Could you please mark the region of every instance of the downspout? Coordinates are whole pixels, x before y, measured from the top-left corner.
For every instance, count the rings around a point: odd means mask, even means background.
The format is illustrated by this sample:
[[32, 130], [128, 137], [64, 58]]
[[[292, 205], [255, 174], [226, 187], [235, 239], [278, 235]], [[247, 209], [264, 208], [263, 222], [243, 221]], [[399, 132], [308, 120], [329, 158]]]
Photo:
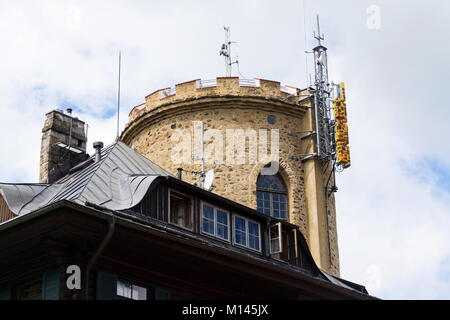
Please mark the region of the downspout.
[[89, 283], [90, 275], [92, 267], [107, 245], [112, 237], [115, 230], [115, 218], [114, 213], [112, 210], [87, 202], [86, 201], [85, 205], [101, 210], [106, 210], [111, 212], [108, 214], [111, 218], [108, 227], [108, 231], [94, 254], [88, 263], [86, 268], [85, 285], [85, 300], [89, 300]]

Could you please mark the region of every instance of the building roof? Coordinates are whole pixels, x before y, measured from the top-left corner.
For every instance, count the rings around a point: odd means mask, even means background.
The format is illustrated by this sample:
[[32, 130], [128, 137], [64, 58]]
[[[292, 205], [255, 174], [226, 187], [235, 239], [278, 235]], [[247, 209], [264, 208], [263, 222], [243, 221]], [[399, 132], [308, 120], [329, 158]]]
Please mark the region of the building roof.
[[[89, 203], [111, 211], [122, 211], [131, 208], [140, 203], [148, 191], [152, 183], [159, 177], [165, 177], [174, 183], [178, 183], [190, 188], [195, 188], [199, 193], [206, 194], [213, 198], [229, 202], [233, 206], [253, 211], [258, 215], [263, 215], [254, 210], [179, 180], [174, 176], [118, 140], [112, 144], [102, 149], [100, 161], [95, 161], [95, 155], [71, 169], [70, 173], [53, 184], [18, 184], [0, 183], [0, 193], [7, 203], [9, 208], [15, 215], [20, 216], [39, 211], [48, 207], [53, 204], [59, 204], [68, 201], [84, 207]], [[312, 263], [324, 279], [340, 287], [366, 294], [364, 287], [335, 277], [325, 273], [316, 266], [308, 248], [307, 250]]]
[[0, 189], [11, 211], [18, 216], [31, 212], [60, 200], [69, 200], [84, 205], [87, 201], [114, 210], [122, 210], [130, 208], [139, 203], [146, 193], [151, 183], [159, 176], [173, 176], [120, 141], [116, 142], [101, 150], [101, 161], [95, 162], [94, 156], [72, 169], [69, 174], [53, 184], [0, 184]]

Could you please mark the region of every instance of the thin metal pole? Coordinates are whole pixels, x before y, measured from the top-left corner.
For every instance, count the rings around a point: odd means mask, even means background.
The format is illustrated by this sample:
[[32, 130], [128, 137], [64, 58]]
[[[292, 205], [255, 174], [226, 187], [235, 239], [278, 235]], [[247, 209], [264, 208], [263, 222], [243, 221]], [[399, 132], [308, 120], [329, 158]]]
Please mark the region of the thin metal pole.
[[228, 63], [227, 76], [230, 77], [231, 77], [232, 70], [231, 59], [231, 43], [230, 39], [231, 39], [230, 35], [230, 31], [228, 28], [227, 32], [227, 36], [228, 50], [228, 58], [227, 65]]
[[204, 142], [204, 124], [202, 120], [201, 125], [201, 152], [202, 156], [201, 161], [202, 161], [201, 170], [201, 187], [204, 188], [205, 178], [205, 161]]
[[305, 1], [307, 0], [303, 0], [302, 2], [303, 6], [303, 16], [304, 32], [304, 36], [305, 54], [305, 72], [306, 76], [305, 81], [308, 85], [308, 87], [311, 83], [310, 80], [308, 84], [308, 73], [309, 75], [308, 66], [308, 51], [306, 29], [306, 16]]
[[230, 31], [230, 27], [226, 27], [225, 30], [225, 38], [227, 49], [227, 56], [225, 57], [226, 63], [226, 75], [227, 77], [231, 77], [231, 50]]
[[229, 53], [228, 32], [227, 27], [224, 26], [225, 34], [225, 40], [226, 50], [225, 63], [225, 67], [226, 75], [228, 78], [229, 74], [228, 69], [229, 68], [229, 64], [228, 57]]
[[[69, 131], [68, 150], [70, 151], [72, 139], [72, 134], [73, 122], [73, 118], [71, 112], [69, 113], [70, 119], [70, 126]], [[70, 158], [70, 152], [69, 154], [69, 160]]]
[[320, 24], [319, 17], [318, 13], [316, 17], [317, 21], [318, 37], [318, 41], [320, 46], [321, 44], [321, 39], [322, 39], [320, 31]]
[[119, 50], [119, 61], [118, 80], [118, 91], [117, 110], [117, 139], [119, 136], [119, 130], [120, 112], [120, 94], [121, 76], [121, 53]]
[[88, 134], [89, 130], [89, 126], [86, 122], [85, 132], [86, 142], [86, 147], [87, 149]]

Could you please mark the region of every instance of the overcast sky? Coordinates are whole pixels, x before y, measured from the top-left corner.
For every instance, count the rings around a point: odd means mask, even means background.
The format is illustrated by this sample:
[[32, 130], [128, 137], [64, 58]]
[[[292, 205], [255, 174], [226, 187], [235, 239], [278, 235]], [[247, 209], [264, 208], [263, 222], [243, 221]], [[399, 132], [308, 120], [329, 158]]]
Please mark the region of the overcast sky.
[[122, 96], [121, 129], [125, 124], [130, 107], [144, 102], [144, 97], [155, 90], [193, 79], [210, 79], [224, 75], [224, 63], [218, 53], [224, 37], [223, 24], [230, 25], [232, 40], [238, 41], [233, 50], [239, 54], [240, 70], [243, 76], [270, 79], [302, 88], [306, 86], [304, 8], [306, 18], [307, 50], [315, 44], [312, 37], [316, 13], [320, 14], [322, 30], [326, 37], [325, 45], [329, 48], [330, 80], [346, 82], [352, 167], [337, 176], [337, 217], [342, 277], [367, 286], [371, 294], [388, 299], [450, 299], [450, 152], [448, 141], [450, 134], [448, 101], [445, 96], [450, 79], [450, 2], [443, 0], [390, 1], [363, 0], [319, 1], [303, 0], [187, 1], [44, 1], [0, 0], [0, 33], [2, 45], [0, 52], [0, 182], [37, 182], [41, 133], [45, 113], [55, 108], [74, 107], [74, 114], [89, 124], [89, 145], [98, 139], [110, 144], [114, 140], [118, 50], [122, 51]]

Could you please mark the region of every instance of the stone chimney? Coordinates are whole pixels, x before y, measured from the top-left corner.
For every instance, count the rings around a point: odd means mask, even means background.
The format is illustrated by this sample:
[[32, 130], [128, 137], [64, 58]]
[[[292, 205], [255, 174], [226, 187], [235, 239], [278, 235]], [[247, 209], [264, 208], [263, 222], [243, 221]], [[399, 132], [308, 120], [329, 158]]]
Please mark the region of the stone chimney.
[[53, 183], [68, 173], [71, 168], [81, 162], [87, 159], [86, 148], [87, 139], [85, 128], [85, 123], [77, 118], [71, 117], [72, 110], [68, 109], [66, 114], [60, 110], [54, 110], [46, 114], [46, 118], [42, 132], [42, 138], [40, 156], [40, 168], [39, 183]]

